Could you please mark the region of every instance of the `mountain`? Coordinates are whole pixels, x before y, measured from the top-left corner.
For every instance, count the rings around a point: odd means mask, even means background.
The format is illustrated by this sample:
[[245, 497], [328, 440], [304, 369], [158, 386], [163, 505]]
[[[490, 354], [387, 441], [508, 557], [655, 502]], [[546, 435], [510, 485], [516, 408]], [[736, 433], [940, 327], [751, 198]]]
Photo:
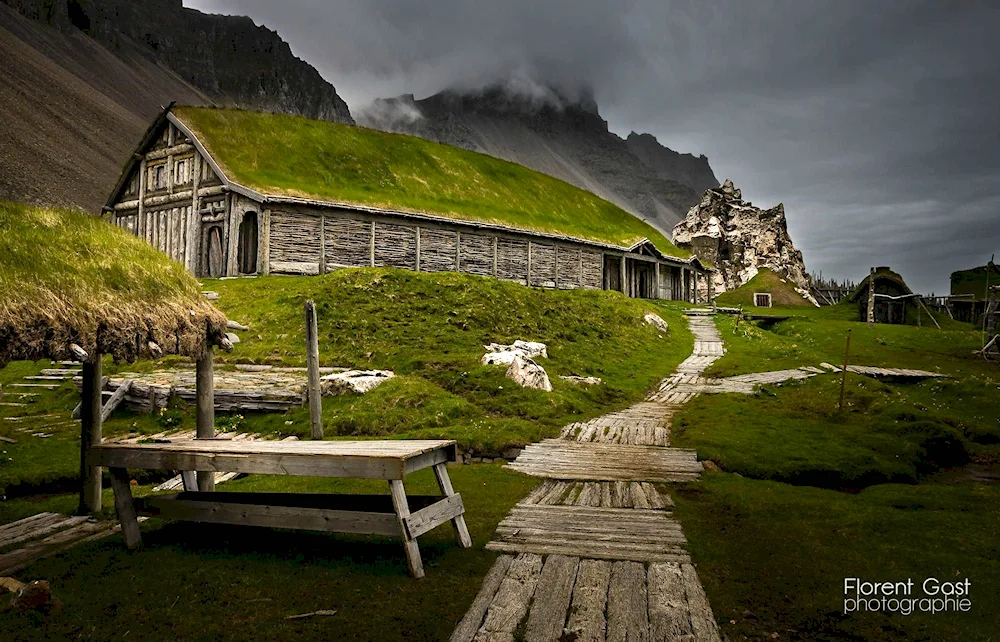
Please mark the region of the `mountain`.
[[502, 85], [494, 85], [478, 91], [448, 90], [421, 100], [415, 100], [412, 95], [377, 100], [370, 106], [356, 113], [358, 124], [387, 131], [406, 133], [503, 158], [572, 183], [616, 204], [667, 233], [698, 202], [703, 191], [718, 184], [706, 158], [677, 153], [659, 144], [652, 135], [632, 133], [626, 140], [609, 131], [592, 96], [587, 91], [570, 100], [551, 88], [533, 93], [513, 91]]
[[255, 25], [249, 18], [206, 14], [183, 7], [179, 0], [0, 0], [0, 126], [0, 198], [98, 210], [104, 203], [127, 158], [156, 114], [169, 102], [197, 105], [227, 104], [353, 123], [348, 107], [314, 68], [293, 55], [288, 45], [275, 32]]

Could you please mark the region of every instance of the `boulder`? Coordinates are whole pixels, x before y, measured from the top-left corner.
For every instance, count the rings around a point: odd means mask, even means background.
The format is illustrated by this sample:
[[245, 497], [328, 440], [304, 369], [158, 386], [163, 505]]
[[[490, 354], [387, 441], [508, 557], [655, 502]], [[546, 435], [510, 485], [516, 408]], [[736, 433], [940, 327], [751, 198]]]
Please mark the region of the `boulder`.
[[668, 332], [669, 328], [667, 322], [657, 315], [651, 312], [644, 315], [644, 321], [646, 324], [654, 326], [657, 330], [663, 333]]
[[721, 472], [721, 468], [714, 462], [710, 460], [705, 460], [701, 462], [705, 471], [717, 472]]
[[510, 345], [491, 343], [485, 346], [486, 353], [482, 359], [482, 365], [510, 365], [516, 356], [520, 355], [532, 359], [539, 357], [547, 358], [547, 347], [544, 343], [516, 340]]
[[321, 386], [322, 394], [328, 396], [334, 396], [346, 394], [365, 394], [395, 376], [393, 372], [384, 370], [348, 370], [343, 372], [334, 373], [321, 378]]
[[566, 375], [562, 375], [560, 378], [570, 383], [580, 385], [598, 385], [602, 383], [601, 378], [595, 377], [586, 377]]
[[544, 369], [530, 358], [519, 354], [514, 357], [507, 370], [506, 376], [514, 381], [523, 387], [541, 390], [551, 392], [552, 388], [547, 374]]
[[510, 350], [512, 351], [488, 352], [482, 357], [482, 365], [508, 365], [518, 356], [526, 356], [522, 352]]

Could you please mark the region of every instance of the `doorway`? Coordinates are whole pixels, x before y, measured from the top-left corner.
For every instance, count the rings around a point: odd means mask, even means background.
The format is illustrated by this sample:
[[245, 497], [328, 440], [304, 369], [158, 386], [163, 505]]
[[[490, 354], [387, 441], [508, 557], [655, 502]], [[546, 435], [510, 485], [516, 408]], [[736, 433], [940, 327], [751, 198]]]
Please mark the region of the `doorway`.
[[257, 272], [258, 234], [257, 212], [246, 212], [239, 227], [237, 259], [239, 274], [253, 274]]

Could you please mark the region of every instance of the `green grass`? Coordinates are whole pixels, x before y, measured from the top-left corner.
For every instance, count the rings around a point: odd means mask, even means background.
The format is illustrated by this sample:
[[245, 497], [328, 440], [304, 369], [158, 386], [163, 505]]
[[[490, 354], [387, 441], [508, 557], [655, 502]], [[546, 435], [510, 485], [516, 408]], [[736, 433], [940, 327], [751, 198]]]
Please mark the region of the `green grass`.
[[851, 330], [850, 364], [923, 369], [958, 376], [982, 373], [986, 364], [982, 359], [974, 357], [972, 353], [981, 347], [981, 334], [970, 325], [939, 317], [942, 331], [926, 323], [921, 327], [906, 325], [875, 324], [872, 328], [857, 320], [857, 307], [848, 303], [836, 306], [771, 309], [772, 314], [788, 313], [794, 317], [775, 324], [738, 322], [734, 316], [722, 315], [716, 317], [716, 323], [726, 344], [726, 355], [712, 365], [706, 374], [724, 376], [818, 364], [825, 361], [834, 364], [843, 363], [847, 331]]
[[[693, 340], [682, 319], [684, 306], [655, 304], [604, 291], [559, 291], [534, 289], [489, 278], [450, 273], [430, 274], [388, 269], [350, 269], [319, 277], [266, 277], [205, 282], [205, 287], [220, 292], [219, 306], [232, 318], [251, 325], [231, 354], [216, 352], [219, 370], [239, 361], [304, 366], [304, 300], [314, 298], [318, 311], [321, 363], [332, 366], [391, 369], [399, 375], [369, 394], [327, 397], [323, 401], [324, 432], [327, 438], [450, 438], [481, 456], [500, 457], [505, 449], [555, 435], [563, 425], [638, 402], [690, 352]], [[0, 416], [33, 416], [17, 425], [54, 434], [45, 440], [12, 431], [14, 423], [0, 420], [0, 434], [19, 440], [5, 447], [9, 461], [0, 460], [0, 487], [12, 495], [70, 486], [78, 470], [79, 427], [76, 423], [53, 428], [53, 423], [65, 424], [79, 398], [72, 384], [66, 382], [59, 390], [23, 398], [28, 407], [0, 407]], [[540, 359], [555, 387], [552, 393], [523, 389], [505, 377], [504, 367], [480, 365], [484, 343], [539, 339], [549, 345], [549, 359]], [[195, 429], [192, 409], [178, 405], [161, 414], [149, 415], [118, 411], [104, 424], [104, 436]], [[284, 413], [217, 414], [217, 425], [232, 430], [303, 436], [309, 435], [308, 409], [300, 408]], [[20, 362], [0, 370], [0, 382], [8, 387], [3, 401], [15, 400], [15, 389], [8, 386], [48, 365]], [[147, 371], [181, 361], [177, 356], [160, 360], [117, 365], [105, 360], [105, 375], [124, 370]], [[641, 320], [646, 311], [657, 311], [672, 327], [663, 337]], [[605, 382], [598, 386], [574, 386], [557, 377], [563, 374], [598, 376]]]
[[752, 308], [756, 311], [767, 311], [767, 308], [756, 308], [754, 301], [754, 293], [771, 293], [772, 305], [778, 307], [816, 307], [795, 290], [793, 284], [779, 276], [769, 269], [763, 268], [751, 280], [739, 288], [720, 294], [715, 301], [719, 306], [737, 306], [741, 305], [746, 308]]
[[[856, 495], [744, 478], [730, 474], [707, 474], [700, 485], [687, 485], [675, 493], [676, 509], [716, 616], [729, 639], [772, 639], [816, 642], [838, 640], [956, 642], [997, 640], [1000, 599], [995, 588], [1000, 582], [1000, 525], [996, 511], [1000, 496], [998, 487], [965, 483], [953, 486], [926, 484], [915, 486], [883, 485], [870, 488]], [[918, 587], [927, 576], [949, 581], [971, 580], [971, 613], [914, 614], [909, 616], [862, 613], [843, 616], [843, 578], [856, 577], [874, 581], [904, 581], [911, 577]]]
[[913, 483], [942, 467], [960, 465], [1000, 443], [1000, 407], [996, 404], [998, 379], [934, 380], [908, 384], [887, 384], [865, 377], [849, 375], [844, 412], [838, 412], [839, 376], [822, 375], [801, 383], [764, 388], [759, 395], [707, 395], [696, 398], [675, 418], [673, 432], [674, 445], [696, 448], [700, 458], [713, 460], [725, 470], [749, 477], [838, 489], [855, 489], [888, 482]]
[[664, 254], [686, 258], [690, 254], [677, 248], [656, 229], [614, 205], [586, 191], [559, 180], [500, 159], [417, 138], [295, 116], [236, 110], [182, 107], [173, 112], [196, 133], [231, 179], [263, 192], [430, 213], [467, 220], [499, 223], [517, 228], [570, 235], [578, 238], [628, 246], [646, 237]]
[[[450, 476], [466, 507], [466, 517], [474, 542], [473, 549], [459, 549], [449, 523], [419, 538], [426, 577], [416, 581], [409, 577], [400, 540], [385, 537], [320, 534], [151, 520], [143, 526], [144, 549], [129, 553], [117, 537], [77, 547], [37, 563], [17, 575], [22, 580], [45, 578], [64, 605], [59, 615], [7, 614], [0, 620], [0, 640], [22, 640], [87, 638], [153, 640], [205, 639], [218, 640], [445, 640], [477, 594], [480, 582], [497, 555], [483, 550], [497, 524], [514, 503], [532, 490], [537, 481], [490, 464], [450, 467]], [[387, 483], [379, 481], [253, 476], [227, 484], [227, 491], [387, 493]], [[425, 469], [406, 478], [407, 490], [414, 495], [438, 493], [432, 473]], [[0, 522], [25, 515], [25, 503], [0, 504]], [[322, 609], [336, 609], [336, 616], [287, 621], [285, 617]], [[75, 504], [75, 497], [62, 496], [31, 506], [62, 509]]]

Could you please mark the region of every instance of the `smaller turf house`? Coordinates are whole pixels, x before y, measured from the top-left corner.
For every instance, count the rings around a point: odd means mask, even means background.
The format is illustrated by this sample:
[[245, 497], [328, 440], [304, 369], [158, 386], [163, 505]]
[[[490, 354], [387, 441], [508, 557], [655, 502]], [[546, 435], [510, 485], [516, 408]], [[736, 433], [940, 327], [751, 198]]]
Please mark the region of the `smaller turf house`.
[[636, 298], [693, 300], [707, 269], [697, 258], [677, 248], [655, 228], [589, 192], [507, 161], [413, 137], [293, 116], [229, 109], [178, 107], [170, 106], [154, 121], [125, 168], [104, 210], [114, 224], [142, 238], [183, 264], [193, 275], [215, 277], [261, 274], [322, 274], [343, 267], [395, 267], [421, 271], [458, 271], [500, 278], [538, 287], [618, 290]]
[[899, 274], [893, 271], [888, 267], [883, 266], [877, 268], [861, 282], [847, 300], [857, 305], [859, 310], [859, 320], [867, 321], [867, 315], [870, 283], [874, 282], [874, 319], [876, 323], [905, 324], [908, 313], [915, 309], [918, 304], [916, 299], [918, 295], [914, 294]]

